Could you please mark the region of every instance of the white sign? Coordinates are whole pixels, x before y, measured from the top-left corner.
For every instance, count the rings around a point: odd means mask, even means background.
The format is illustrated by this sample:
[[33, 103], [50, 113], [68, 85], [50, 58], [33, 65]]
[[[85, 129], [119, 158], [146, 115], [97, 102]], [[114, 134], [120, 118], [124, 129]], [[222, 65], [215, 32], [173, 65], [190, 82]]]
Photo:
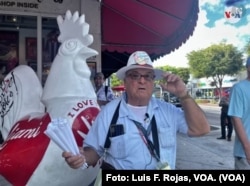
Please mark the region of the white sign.
[[80, 0], [0, 0], [0, 10], [11, 11], [22, 11], [38, 13], [60, 14], [64, 14], [68, 9], [72, 12], [79, 11], [80, 13]]

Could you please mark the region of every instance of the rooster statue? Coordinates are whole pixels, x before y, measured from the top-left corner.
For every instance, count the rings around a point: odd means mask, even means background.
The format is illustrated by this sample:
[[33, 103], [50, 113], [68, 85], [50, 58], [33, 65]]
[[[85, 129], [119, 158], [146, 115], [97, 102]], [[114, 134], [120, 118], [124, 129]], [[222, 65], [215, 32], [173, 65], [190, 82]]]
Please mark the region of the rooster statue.
[[93, 42], [93, 38], [89, 33], [89, 24], [86, 23], [84, 15], [79, 16], [78, 11], [73, 14], [67, 10], [64, 19], [61, 15], [57, 17], [57, 22], [59, 27], [60, 33], [58, 40], [61, 44], [52, 64], [50, 72], [43, 88], [35, 73], [29, 66], [21, 65], [12, 70], [3, 80], [0, 91], [1, 99], [0, 98], [1, 108], [0, 127], [4, 141], [0, 146], [0, 186], [3, 181], [5, 185], [22, 186], [69, 186], [90, 185], [95, 179], [100, 169], [100, 162], [94, 167], [86, 169], [71, 169], [67, 164], [62, 157], [62, 151], [44, 132], [53, 118], [65, 118], [71, 127], [78, 146], [82, 146], [85, 137], [100, 110], [98, 106], [94, 89], [90, 79], [91, 72], [86, 63], [86, 59], [99, 53], [88, 47]]

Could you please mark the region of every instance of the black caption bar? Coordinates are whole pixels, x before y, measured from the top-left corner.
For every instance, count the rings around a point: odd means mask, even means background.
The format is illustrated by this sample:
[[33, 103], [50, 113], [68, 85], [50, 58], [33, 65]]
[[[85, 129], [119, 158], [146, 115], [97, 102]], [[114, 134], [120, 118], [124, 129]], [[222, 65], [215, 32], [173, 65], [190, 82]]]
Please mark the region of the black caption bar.
[[119, 183], [119, 186], [124, 185], [130, 183], [136, 184], [136, 186], [141, 185], [145, 185], [145, 183], [157, 183], [158, 185], [175, 184], [198, 184], [207, 182], [208, 183], [217, 183], [224, 184], [235, 183], [248, 184], [249, 186], [250, 180], [250, 170], [245, 171], [227, 170], [153, 170], [102, 170], [102, 185], [107, 186], [113, 183]]

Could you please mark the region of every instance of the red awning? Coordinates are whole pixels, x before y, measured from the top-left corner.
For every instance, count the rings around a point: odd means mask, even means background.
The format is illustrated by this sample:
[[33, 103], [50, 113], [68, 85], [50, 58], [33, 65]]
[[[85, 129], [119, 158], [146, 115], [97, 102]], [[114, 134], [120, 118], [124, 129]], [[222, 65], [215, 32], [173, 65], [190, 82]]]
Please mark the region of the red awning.
[[125, 89], [124, 85], [118, 85], [120, 86], [116, 86], [112, 87], [112, 90], [117, 91], [125, 91]]
[[101, 7], [101, 22], [102, 44], [102, 71], [106, 74], [110, 74], [125, 65], [128, 57], [131, 53], [137, 50], [142, 50], [148, 52], [153, 59], [163, 56], [180, 47], [192, 34], [197, 22], [199, 9], [198, 4], [198, 0], [102, 0]]

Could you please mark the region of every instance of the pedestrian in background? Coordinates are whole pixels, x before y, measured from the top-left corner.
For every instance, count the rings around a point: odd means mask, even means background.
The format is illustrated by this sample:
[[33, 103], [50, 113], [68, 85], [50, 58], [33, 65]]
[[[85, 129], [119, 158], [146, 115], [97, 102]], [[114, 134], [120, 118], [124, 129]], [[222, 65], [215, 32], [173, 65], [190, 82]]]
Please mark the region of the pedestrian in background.
[[101, 108], [107, 104], [108, 103], [115, 98], [115, 96], [110, 86], [106, 85], [105, 84], [105, 78], [103, 73], [101, 72], [97, 72], [94, 77], [95, 90], [96, 92], [97, 97], [97, 101], [99, 105]]
[[246, 62], [247, 78], [235, 84], [234, 85], [231, 90], [230, 94], [230, 98], [228, 114], [232, 117], [232, 120], [234, 128], [236, 134], [235, 138], [234, 147], [233, 153], [235, 158], [235, 169], [250, 169], [250, 57], [248, 57]]
[[[80, 147], [81, 155], [74, 155], [69, 152], [63, 152], [62, 155], [71, 168], [79, 168], [83, 165], [95, 165], [100, 158], [115, 169], [140, 170], [149, 169], [175, 169], [176, 159], [177, 137], [177, 133], [181, 133], [192, 137], [205, 135], [210, 131], [210, 127], [203, 111], [188, 93], [186, 86], [181, 78], [174, 74], [153, 68], [153, 64], [147, 53], [142, 51], [138, 51], [130, 55], [127, 64], [116, 72], [117, 77], [121, 80], [123, 80], [126, 91], [120, 97], [113, 100], [102, 109], [96, 118], [84, 141], [84, 149]], [[152, 96], [154, 88], [154, 80], [159, 80], [161, 79], [165, 82], [161, 84], [162, 89], [171, 93], [178, 97], [182, 104], [183, 110], [170, 103], [162, 101]]]
[[[221, 108], [220, 122], [221, 126], [221, 137], [217, 138], [218, 139], [227, 139], [227, 141], [231, 141], [231, 138], [233, 130], [233, 125], [231, 119], [232, 118], [228, 115], [229, 99], [229, 95], [227, 92], [227, 95], [223, 96], [220, 101], [219, 104], [219, 105]], [[226, 128], [227, 130], [227, 136], [226, 133]]]

